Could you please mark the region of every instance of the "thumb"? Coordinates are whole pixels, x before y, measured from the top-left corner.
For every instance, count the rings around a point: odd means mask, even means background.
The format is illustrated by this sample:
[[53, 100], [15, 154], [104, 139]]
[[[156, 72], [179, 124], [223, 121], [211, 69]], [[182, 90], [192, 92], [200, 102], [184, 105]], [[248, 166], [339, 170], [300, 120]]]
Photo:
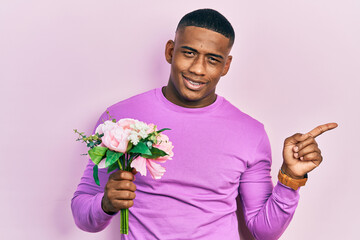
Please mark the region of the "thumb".
[[131, 171], [133, 174], [134, 175], [135, 175], [139, 172], [135, 169], [137, 168], [132, 168]]
[[136, 178], [135, 174], [136, 175], [138, 173], [136, 169], [135, 168], [131, 168], [131, 172], [134, 176], [134, 177], [133, 182]]

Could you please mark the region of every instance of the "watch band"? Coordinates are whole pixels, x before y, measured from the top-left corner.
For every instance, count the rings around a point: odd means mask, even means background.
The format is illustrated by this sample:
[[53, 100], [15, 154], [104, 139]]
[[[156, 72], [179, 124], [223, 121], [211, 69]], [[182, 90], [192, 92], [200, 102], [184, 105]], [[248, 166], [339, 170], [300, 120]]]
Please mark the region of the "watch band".
[[304, 186], [308, 178], [307, 174], [306, 173], [303, 179], [294, 179], [288, 176], [284, 173], [283, 173], [281, 169], [279, 171], [278, 178], [281, 183], [295, 190], [297, 190], [300, 186]]

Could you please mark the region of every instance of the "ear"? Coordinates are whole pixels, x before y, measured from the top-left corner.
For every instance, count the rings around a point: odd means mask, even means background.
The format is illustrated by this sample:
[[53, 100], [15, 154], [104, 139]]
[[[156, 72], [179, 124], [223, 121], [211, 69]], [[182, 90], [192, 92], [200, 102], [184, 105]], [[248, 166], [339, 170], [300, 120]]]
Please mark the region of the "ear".
[[233, 56], [229, 55], [226, 60], [226, 62], [222, 73], [221, 76], [225, 76], [227, 73], [230, 67], [231, 61], [232, 61], [232, 57]]
[[169, 40], [166, 44], [165, 53], [165, 57], [167, 62], [171, 64], [173, 55], [174, 46], [174, 42], [173, 40]]

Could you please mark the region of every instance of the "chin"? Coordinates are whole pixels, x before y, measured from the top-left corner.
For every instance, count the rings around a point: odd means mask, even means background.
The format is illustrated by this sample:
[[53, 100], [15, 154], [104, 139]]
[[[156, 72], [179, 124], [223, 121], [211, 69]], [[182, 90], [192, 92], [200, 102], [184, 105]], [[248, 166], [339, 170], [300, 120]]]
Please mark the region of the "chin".
[[189, 101], [194, 102], [199, 101], [204, 98], [203, 94], [198, 93], [200, 92], [195, 92], [191, 90], [187, 89], [186, 89], [181, 92], [182, 99], [183, 98], [187, 101]]

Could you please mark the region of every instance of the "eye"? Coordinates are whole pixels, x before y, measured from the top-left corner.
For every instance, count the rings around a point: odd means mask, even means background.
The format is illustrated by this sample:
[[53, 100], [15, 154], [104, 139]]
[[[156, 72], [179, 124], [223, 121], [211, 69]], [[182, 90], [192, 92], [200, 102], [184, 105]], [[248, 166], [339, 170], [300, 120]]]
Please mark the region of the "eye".
[[217, 64], [215, 63], [221, 62], [219, 60], [214, 57], [211, 57], [211, 55], [208, 59], [209, 63], [213, 64]]
[[183, 54], [187, 57], [191, 57], [195, 56], [195, 53], [190, 51], [182, 51]]

